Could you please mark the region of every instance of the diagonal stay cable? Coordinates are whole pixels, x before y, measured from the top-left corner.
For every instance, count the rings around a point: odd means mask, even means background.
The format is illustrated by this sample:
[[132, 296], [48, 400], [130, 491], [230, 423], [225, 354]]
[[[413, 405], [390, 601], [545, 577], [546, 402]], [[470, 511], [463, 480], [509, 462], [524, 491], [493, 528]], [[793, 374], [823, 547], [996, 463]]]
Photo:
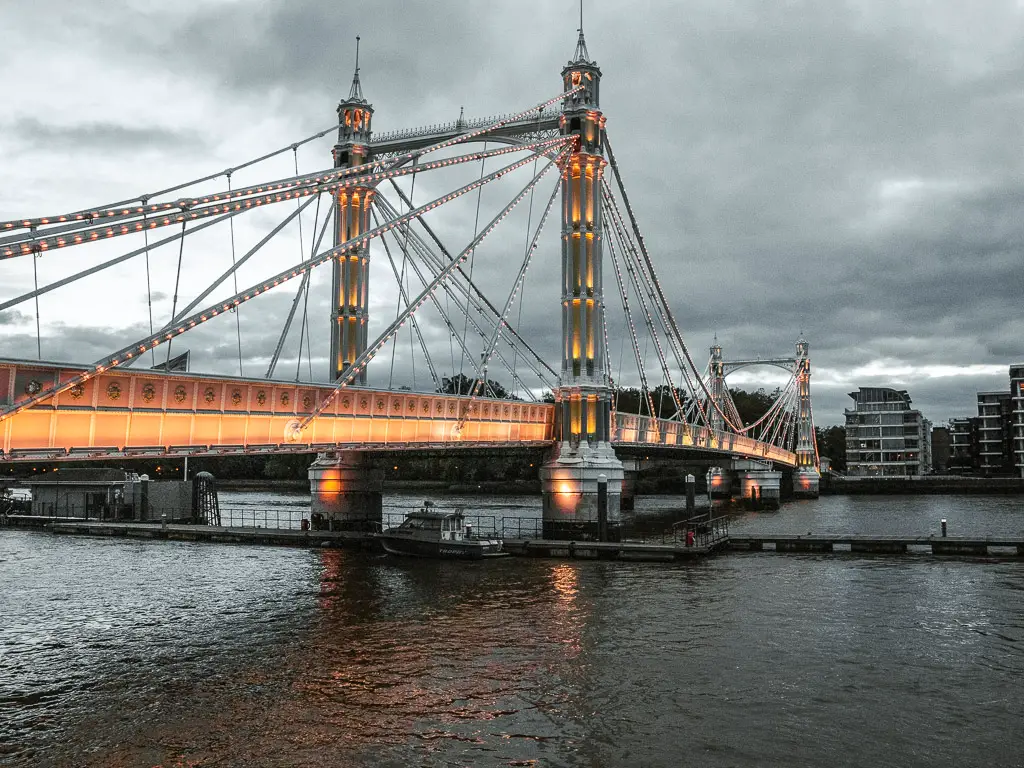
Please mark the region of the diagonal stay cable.
[[[459, 335], [451, 318], [450, 301], [454, 301], [457, 309], [470, 317], [470, 323], [481, 338], [485, 335], [483, 329], [469, 311], [471, 297], [464, 285], [455, 281], [446, 281], [439, 286], [445, 293], [447, 310], [441, 306], [440, 300], [433, 294], [431, 300], [447, 329], [452, 350], [456, 340], [463, 356], [478, 375], [482, 373], [476, 358], [467, 346], [465, 340]], [[431, 272], [431, 279], [437, 275], [443, 267], [440, 259], [430, 252], [420, 238], [414, 232], [412, 238], [400, 238], [397, 233], [391, 232], [397, 246], [401, 250], [407, 250], [411, 247]], [[430, 282], [424, 275], [416, 259], [409, 254], [409, 264], [421, 285], [426, 285]], [[391, 215], [387, 211], [395, 211], [394, 207], [379, 193], [374, 202], [384, 215]], [[518, 379], [500, 352], [498, 358], [513, 376], [513, 381], [517, 381], [525, 387], [525, 383]], [[467, 302], [464, 306], [455, 293], [453, 285], [459, 288]], [[409, 226], [404, 224], [400, 231]]]
[[[360, 355], [341, 373], [334, 388], [296, 427], [296, 433], [308, 427], [311, 422], [330, 405], [341, 390], [355, 380], [357, 375], [413, 313], [425, 303], [440, 283], [448, 279], [468, 256], [470, 250], [476, 248], [547, 173], [557, 162], [552, 159], [523, 189], [518, 195], [495, 216], [484, 230], [421, 292], [410, 306]], [[406, 215], [412, 219], [415, 211]]]
[[[426, 360], [429, 372], [434, 383], [435, 391], [440, 391], [441, 382], [434, 365], [418, 322], [414, 315], [410, 320], [414, 334], [419, 343], [422, 352]], [[400, 279], [400, 272], [393, 258], [387, 242], [387, 237], [381, 237], [381, 242], [399, 288], [400, 295], [406, 306], [410, 303], [407, 289]], [[379, 222], [379, 216], [375, 207], [372, 214], [375, 222]], [[397, 237], [393, 232], [391, 237]]]
[[[307, 290], [311, 272], [304, 272], [299, 288], [294, 297], [266, 373], [265, 378], [269, 379], [273, 377], [277, 365], [297, 309], [299, 301], [303, 294], [304, 290]], [[336, 208], [332, 205], [321, 227], [317, 238], [313, 245], [310, 254], [311, 259], [319, 248], [327, 230], [336, 215]], [[319, 216], [319, 202], [317, 214]]]
[[[421, 206], [387, 224], [364, 233], [358, 237], [344, 242], [246, 289], [225, 300], [183, 319], [172, 328], [168, 327], [137, 341], [98, 361], [84, 371], [56, 385], [51, 386], [0, 411], [0, 422], [40, 402], [63, 392], [129, 360], [153, 347], [165, 343], [195, 327], [300, 275], [360, 246], [411, 219], [472, 191], [479, 183], [487, 183], [530, 162], [529, 157], [497, 170], [484, 179], [473, 182]], [[545, 173], [555, 161], [551, 161], [541, 174]], [[460, 262], [453, 262], [453, 269]]]
[[[473, 293], [465, 283], [465, 273], [459, 269], [457, 278], [442, 285], [447, 301], [454, 301], [457, 309], [464, 314], [468, 313], [470, 308], [475, 309], [480, 318], [492, 329], [498, 320], [496, 315], [484, 313], [485, 306], [481, 301], [479, 295]], [[432, 251], [427, 243], [415, 231], [411, 231], [410, 244], [420, 257], [425, 265], [436, 275], [451, 259], [450, 255], [445, 259]], [[458, 340], [460, 348], [472, 366], [476, 364], [476, 357], [469, 351], [450, 318], [451, 311], [446, 312], [438, 306], [438, 310], [444, 318], [450, 333], [450, 339]], [[522, 351], [524, 360], [544, 385], [550, 388], [551, 384], [544, 372], [534, 358]], [[523, 387], [527, 388], [525, 382], [516, 374], [514, 369], [499, 352], [496, 356], [513, 377], [513, 381], [518, 380]], [[385, 213], [395, 210], [388, 200], [379, 194], [375, 199]], [[470, 323], [475, 331], [482, 337], [488, 336], [472, 313], [469, 313]], [[415, 260], [410, 262], [423, 283]], [[402, 224], [403, 229], [411, 229], [410, 224]], [[462, 295], [465, 305], [456, 294], [456, 291]], [[528, 346], [517, 338], [519, 345]], [[541, 360], [540, 365], [550, 370]], [[388, 213], [392, 217], [398, 214]]]
[[[545, 368], [553, 377], [558, 378], [558, 374], [532, 347], [514, 328], [508, 327], [509, 332], [539, 364]], [[450, 261], [453, 257], [435, 232], [423, 218], [418, 216], [416, 219], [444, 256]], [[500, 316], [499, 311], [481, 290], [475, 284], [471, 284], [470, 288], [496, 318]], [[408, 205], [408, 201], [400, 187], [393, 183], [397, 193]], [[460, 267], [459, 272], [464, 278], [468, 277]]]

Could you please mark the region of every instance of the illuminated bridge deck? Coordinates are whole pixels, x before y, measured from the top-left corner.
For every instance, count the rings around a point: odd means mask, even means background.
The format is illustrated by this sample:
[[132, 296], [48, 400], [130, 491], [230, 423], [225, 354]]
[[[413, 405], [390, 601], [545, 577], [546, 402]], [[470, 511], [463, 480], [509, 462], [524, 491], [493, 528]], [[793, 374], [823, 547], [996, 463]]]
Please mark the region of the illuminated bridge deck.
[[[548, 403], [350, 387], [343, 390], [296, 436], [293, 428], [334, 392], [334, 385], [147, 370], [118, 369], [108, 371], [0, 422], [0, 460], [17, 461], [304, 452], [331, 450], [426, 450], [444, 448], [545, 447], [555, 442], [555, 405]], [[663, 448], [738, 456], [795, 467], [797, 455], [778, 446], [731, 433], [665, 420], [620, 413], [614, 415], [612, 442], [616, 447]], [[0, 406], [16, 405], [35, 391], [72, 379], [83, 368], [72, 364], [0, 359]]]

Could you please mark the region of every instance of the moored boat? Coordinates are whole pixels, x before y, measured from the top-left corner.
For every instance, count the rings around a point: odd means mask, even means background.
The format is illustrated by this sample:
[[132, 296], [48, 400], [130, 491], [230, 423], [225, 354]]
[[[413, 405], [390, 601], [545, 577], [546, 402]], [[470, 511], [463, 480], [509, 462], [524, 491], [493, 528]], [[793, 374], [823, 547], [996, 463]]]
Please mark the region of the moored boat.
[[377, 535], [384, 550], [390, 554], [425, 557], [464, 559], [476, 559], [506, 555], [502, 550], [502, 540], [498, 538], [480, 538], [473, 535], [472, 526], [466, 524], [462, 509], [443, 510], [433, 506], [429, 501], [423, 507], [409, 514], [400, 526], [388, 529]]

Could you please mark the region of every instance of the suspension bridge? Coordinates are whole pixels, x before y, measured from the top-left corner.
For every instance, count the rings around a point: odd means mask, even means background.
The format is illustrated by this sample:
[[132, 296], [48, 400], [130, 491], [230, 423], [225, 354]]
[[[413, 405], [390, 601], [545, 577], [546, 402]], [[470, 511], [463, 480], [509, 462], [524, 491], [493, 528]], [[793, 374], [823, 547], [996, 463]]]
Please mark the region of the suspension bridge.
[[[681, 332], [629, 200], [600, 106], [601, 70], [589, 54], [581, 26], [573, 58], [564, 66], [558, 92], [510, 114], [374, 134], [374, 108], [363, 93], [357, 62], [349, 94], [337, 107], [338, 121], [323, 131], [227, 170], [137, 197], [80, 210], [0, 221], [0, 258], [9, 265], [32, 261], [33, 290], [0, 299], [0, 311], [35, 304], [37, 359], [0, 358], [0, 460], [12, 462], [317, 451], [310, 473], [314, 509], [332, 521], [380, 509], [380, 479], [365, 462], [371, 451], [528, 446], [550, 449], [541, 471], [545, 520], [595, 520], [598, 479], [608, 482], [610, 516], [617, 517], [628, 452], [656, 448], [736, 468], [744, 485], [778, 489], [778, 467], [795, 471], [797, 493], [817, 495], [818, 465], [811, 407], [809, 346], [802, 338], [793, 357], [727, 362], [716, 340], [705, 363], [696, 362]], [[73, 291], [86, 279], [144, 261], [150, 332], [95, 361], [63, 362], [43, 358], [39, 298], [53, 291]], [[523, 293], [535, 254], [551, 259], [540, 238], [549, 219], [559, 220], [561, 283], [531, 303], [530, 316], [548, 305], [551, 325], [560, 320], [560, 355], [548, 361], [523, 331]], [[754, 424], [744, 424], [724, 382], [729, 373], [755, 364], [782, 367], [790, 378], [769, 410]], [[248, 360], [239, 315], [286, 291], [291, 299], [264, 375], [241, 375]], [[209, 323], [219, 324], [219, 337], [237, 342], [239, 375], [193, 372], [178, 339]], [[473, 268], [490, 255], [484, 243], [518, 207], [527, 210], [523, 248], [500, 286], [484, 284]], [[328, 369], [320, 380], [312, 372], [311, 340], [328, 333], [310, 314], [310, 295], [321, 272], [330, 272]], [[206, 231], [222, 232], [219, 251], [224, 267], [211, 282], [207, 270], [182, 270], [188, 244]], [[258, 255], [298, 229], [298, 257], [243, 286]], [[165, 323], [155, 323], [151, 265], [169, 254], [174, 276], [173, 300]], [[257, 211], [282, 210], [276, 224], [244, 251], [236, 246], [236, 222]], [[425, 363], [429, 384], [394, 386], [395, 348], [407, 337], [410, 359]], [[330, 167], [299, 174], [298, 148], [336, 134]], [[295, 173], [238, 185], [237, 179], [291, 153]], [[620, 411], [617, 394], [625, 380], [640, 385], [639, 414]], [[371, 297], [384, 282], [397, 301], [393, 313], [371, 317]], [[64, 261], [70, 274], [40, 285], [37, 262]], [[484, 187], [504, 200], [494, 214], [480, 217]], [[100, 253], [101, 261], [73, 272], [76, 252]], [[500, 397], [492, 372], [499, 369], [517, 398]], [[452, 248], [450, 229], [467, 231], [472, 217], [472, 237]], [[294, 379], [277, 372], [284, 358], [297, 359]], [[442, 213], [469, 199], [455, 226]], [[620, 342], [618, 373], [613, 375], [612, 340]], [[391, 373], [384, 387], [385, 349], [391, 352]], [[502, 234], [505, 252], [514, 235]], [[300, 377], [304, 353], [309, 375]], [[298, 338], [297, 358], [287, 352]]]

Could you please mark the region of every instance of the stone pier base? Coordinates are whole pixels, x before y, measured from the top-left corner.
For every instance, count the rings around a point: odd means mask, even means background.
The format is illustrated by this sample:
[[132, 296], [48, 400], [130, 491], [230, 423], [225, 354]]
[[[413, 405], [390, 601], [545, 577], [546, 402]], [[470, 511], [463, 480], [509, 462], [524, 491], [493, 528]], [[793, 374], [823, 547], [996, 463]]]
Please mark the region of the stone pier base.
[[598, 477], [603, 474], [607, 479], [608, 489], [607, 519], [609, 540], [620, 539], [621, 517], [621, 504], [624, 474], [623, 466], [608, 443], [593, 447], [583, 444], [575, 452], [564, 442], [554, 448], [540, 470], [543, 499], [543, 538], [551, 539], [598, 540]]
[[770, 470], [747, 470], [738, 472], [740, 497], [747, 508], [758, 510], [776, 510], [780, 507], [781, 472]]
[[721, 467], [711, 467], [708, 471], [707, 479], [709, 494], [712, 499], [730, 499], [732, 495], [732, 473], [728, 470]]
[[315, 530], [345, 530], [375, 528], [379, 529], [382, 522], [382, 499], [383, 471], [370, 468], [364, 453], [347, 451], [321, 453], [308, 471], [312, 496], [311, 505], [311, 527]]
[[793, 494], [794, 498], [809, 498], [813, 499], [819, 497], [820, 473], [812, 467], [801, 467], [794, 471], [793, 476]]

